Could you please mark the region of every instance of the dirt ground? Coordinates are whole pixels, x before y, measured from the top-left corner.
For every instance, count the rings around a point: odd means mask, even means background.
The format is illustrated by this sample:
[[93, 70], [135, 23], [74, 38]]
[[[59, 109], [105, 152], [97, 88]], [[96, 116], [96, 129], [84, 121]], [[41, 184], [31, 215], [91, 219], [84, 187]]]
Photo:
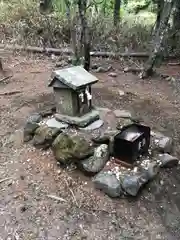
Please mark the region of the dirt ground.
[[[9, 55], [5, 65], [11, 68], [14, 74], [12, 78], [0, 83], [0, 179], [9, 178], [0, 183], [0, 240], [32, 240], [36, 239], [41, 240], [78, 240], [82, 239], [95, 240], [118, 240], [133, 239], [152, 240], [165, 239], [169, 240], [180, 239], [180, 167], [162, 171], [157, 178], [144, 189], [137, 199], [121, 199], [113, 200], [96, 190], [89, 179], [76, 171], [65, 171], [58, 166], [50, 151], [44, 152], [35, 149], [31, 146], [22, 144], [22, 129], [27, 117], [30, 113], [50, 108], [54, 104], [52, 90], [47, 87], [49, 77], [54, 66], [53, 60], [40, 56], [19, 56]], [[180, 89], [178, 83], [171, 83], [165, 80], [156, 79], [142, 80], [131, 74], [124, 74], [119, 63], [114, 62], [113, 66], [117, 69], [118, 78], [110, 78], [106, 72], [97, 74], [100, 80], [93, 88], [94, 100], [94, 105], [114, 109], [119, 109], [123, 108], [131, 111], [154, 129], [163, 132], [174, 139], [174, 154], [179, 155], [180, 151], [179, 143], [180, 139]], [[178, 76], [180, 68], [163, 66], [162, 71]], [[49, 194], [61, 197], [64, 201], [57, 201], [48, 197]], [[119, 95], [119, 90], [124, 90], [125, 96]], [[13, 91], [15, 94], [7, 94]]]

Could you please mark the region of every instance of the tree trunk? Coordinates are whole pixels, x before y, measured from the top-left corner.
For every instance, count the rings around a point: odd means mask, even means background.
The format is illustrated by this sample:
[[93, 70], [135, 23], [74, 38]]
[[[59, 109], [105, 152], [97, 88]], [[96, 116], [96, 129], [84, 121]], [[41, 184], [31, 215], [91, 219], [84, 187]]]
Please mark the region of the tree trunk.
[[146, 63], [145, 62], [144, 70], [141, 74], [141, 77], [144, 78], [152, 75], [153, 71], [153, 68], [156, 63], [156, 62], [161, 56], [164, 51], [164, 47], [163, 45], [167, 30], [168, 30], [168, 24], [169, 20], [172, 10], [174, 4], [174, 0], [164, 0], [163, 10], [162, 10], [160, 23], [159, 27], [156, 32], [152, 47], [153, 47], [152, 52], [151, 50], [150, 56]]
[[79, 13], [81, 24], [81, 45], [83, 52], [82, 50], [82, 55], [84, 58], [84, 67], [88, 72], [90, 68], [90, 55], [91, 43], [89, 30], [88, 28], [86, 16], [87, 2], [86, 0], [79, 0], [78, 3]]
[[175, 6], [173, 14], [173, 28], [175, 31], [180, 30], [180, 1], [178, 0], [175, 1]]
[[115, 1], [114, 4], [114, 26], [117, 26], [118, 22], [119, 24], [120, 18], [120, 14], [121, 0], [113, 0]]
[[173, 20], [172, 36], [171, 35], [172, 40], [171, 51], [173, 52], [176, 48], [178, 42], [178, 38], [177, 33], [179, 32], [180, 28], [180, 1], [178, 0], [175, 1], [175, 6], [173, 14], [173, 17], [172, 22]]
[[164, 4], [164, 0], [158, 0], [157, 3], [157, 15], [156, 19], [155, 28], [153, 32], [153, 35], [154, 37], [156, 33], [160, 26], [160, 22], [163, 9]]

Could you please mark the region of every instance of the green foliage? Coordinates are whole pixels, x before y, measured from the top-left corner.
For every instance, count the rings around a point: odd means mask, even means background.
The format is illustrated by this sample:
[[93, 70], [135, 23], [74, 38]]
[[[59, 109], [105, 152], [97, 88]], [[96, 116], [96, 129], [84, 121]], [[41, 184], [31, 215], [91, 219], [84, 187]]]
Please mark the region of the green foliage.
[[[4, 28], [0, 28], [0, 40], [7, 41], [20, 44], [24, 43], [25, 44], [36, 45], [38, 46], [45, 42], [47, 46], [59, 47], [68, 43], [69, 35], [69, 29], [67, 15], [67, 5], [65, 4], [65, 0], [53, 0], [53, 4], [54, 12], [47, 15], [40, 14], [39, 9], [39, 0], [12, 0], [4, 1], [6, 0], [0, 2], [1, 9], [0, 16], [0, 24], [3, 24]], [[150, 39], [150, 36], [152, 25], [154, 25], [155, 15], [147, 11], [143, 11], [136, 15], [127, 11], [131, 2], [138, 3], [140, 2], [136, 0], [129, 0], [126, 6], [125, 0], [120, 11], [122, 21], [118, 30], [114, 29], [113, 20], [114, 0], [88, 0], [88, 7], [87, 11], [88, 15], [88, 22], [92, 32], [93, 42], [94, 48], [99, 50], [101, 49], [111, 51], [124, 51], [125, 48], [143, 50], [148, 47], [147, 43]], [[71, 18], [77, 10], [77, 6], [74, 5], [74, 0], [69, 0], [70, 6]]]
[[149, 11], [149, 12], [153, 11], [153, 10], [155, 6], [155, 5], [152, 0], [130, 0], [127, 2], [126, 9], [128, 12], [137, 14], [141, 11]]

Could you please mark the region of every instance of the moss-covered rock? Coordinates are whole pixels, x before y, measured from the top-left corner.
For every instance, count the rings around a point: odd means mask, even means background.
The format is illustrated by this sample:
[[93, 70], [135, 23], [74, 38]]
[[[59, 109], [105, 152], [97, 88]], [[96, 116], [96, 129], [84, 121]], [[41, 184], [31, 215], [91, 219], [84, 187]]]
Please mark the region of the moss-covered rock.
[[45, 125], [44, 125], [40, 126], [40, 127], [36, 129], [35, 134], [33, 140], [33, 144], [35, 147], [39, 147], [45, 149], [51, 146], [53, 141], [54, 141], [54, 140], [61, 132], [61, 130], [57, 128], [51, 128]]
[[24, 128], [24, 142], [27, 142], [33, 139], [34, 134], [37, 128], [39, 128], [39, 125], [35, 122], [27, 122]]
[[89, 142], [84, 138], [81, 137], [77, 135], [75, 136], [71, 136], [67, 134], [63, 133], [61, 133], [54, 141], [52, 145], [52, 149], [56, 159], [63, 164], [67, 164], [72, 161], [76, 162], [80, 160], [82, 160], [92, 155], [93, 153], [93, 149]]

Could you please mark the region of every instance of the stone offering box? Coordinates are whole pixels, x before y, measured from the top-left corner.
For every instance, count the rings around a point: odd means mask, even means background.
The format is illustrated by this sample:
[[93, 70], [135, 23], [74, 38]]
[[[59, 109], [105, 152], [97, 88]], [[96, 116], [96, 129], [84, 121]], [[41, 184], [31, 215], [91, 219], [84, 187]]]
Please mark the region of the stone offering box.
[[146, 126], [137, 124], [132, 124], [123, 128], [120, 133], [117, 134], [114, 138], [114, 150], [113, 148], [114, 157], [120, 160], [129, 164], [133, 164], [137, 159], [140, 155], [144, 155], [148, 153], [148, 149], [150, 144], [150, 128]]
[[[62, 121], [72, 124], [78, 125], [82, 126], [89, 123], [93, 120], [97, 120], [99, 117], [97, 112], [92, 106], [92, 102], [91, 85], [97, 82], [98, 80], [97, 78], [88, 72], [81, 66], [74, 66], [76, 67], [64, 68], [66, 69], [57, 70], [52, 73], [51, 80], [49, 87], [53, 87], [54, 92], [55, 96], [57, 114], [56, 115], [56, 119]], [[83, 121], [83, 124], [80, 123]]]

